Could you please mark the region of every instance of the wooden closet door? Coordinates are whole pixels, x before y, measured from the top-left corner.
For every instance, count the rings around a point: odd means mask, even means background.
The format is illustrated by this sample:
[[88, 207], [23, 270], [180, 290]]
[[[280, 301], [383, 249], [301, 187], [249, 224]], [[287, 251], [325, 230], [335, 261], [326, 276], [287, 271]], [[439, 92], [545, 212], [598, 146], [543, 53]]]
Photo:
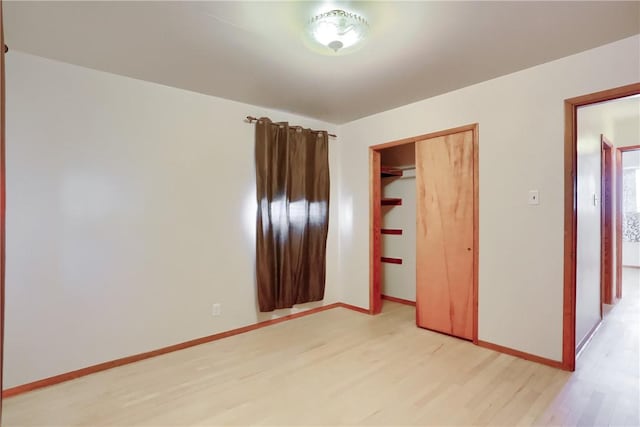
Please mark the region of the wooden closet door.
[[416, 142], [417, 227], [416, 232], [417, 255], [416, 264], [416, 312], [418, 326], [471, 340], [473, 339], [474, 319], [474, 176], [474, 153], [473, 132], [470, 130]]

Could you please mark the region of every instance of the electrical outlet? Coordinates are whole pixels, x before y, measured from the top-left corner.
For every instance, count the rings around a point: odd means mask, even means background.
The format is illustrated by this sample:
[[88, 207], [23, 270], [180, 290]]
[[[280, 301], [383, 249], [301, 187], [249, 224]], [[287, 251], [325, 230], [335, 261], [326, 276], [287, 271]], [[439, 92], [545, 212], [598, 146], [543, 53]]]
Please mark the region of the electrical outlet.
[[212, 310], [211, 312], [212, 316], [220, 316], [221, 314], [221, 304], [217, 303], [214, 303], [212, 306]]

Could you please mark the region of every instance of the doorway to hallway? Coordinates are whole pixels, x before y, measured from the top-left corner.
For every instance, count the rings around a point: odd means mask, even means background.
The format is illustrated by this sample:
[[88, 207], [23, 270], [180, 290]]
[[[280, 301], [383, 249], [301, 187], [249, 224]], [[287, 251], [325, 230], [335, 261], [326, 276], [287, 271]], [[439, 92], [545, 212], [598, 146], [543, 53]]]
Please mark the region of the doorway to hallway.
[[[619, 180], [611, 179], [618, 174], [613, 159], [618, 159], [620, 148], [640, 145], [638, 131], [640, 124], [640, 82], [630, 85], [566, 100], [565, 107], [565, 267], [563, 345], [563, 369], [575, 370], [576, 355], [588, 342], [602, 322], [604, 303], [615, 303], [615, 297], [622, 289], [620, 245], [621, 239]], [[612, 243], [617, 250], [612, 250]]]

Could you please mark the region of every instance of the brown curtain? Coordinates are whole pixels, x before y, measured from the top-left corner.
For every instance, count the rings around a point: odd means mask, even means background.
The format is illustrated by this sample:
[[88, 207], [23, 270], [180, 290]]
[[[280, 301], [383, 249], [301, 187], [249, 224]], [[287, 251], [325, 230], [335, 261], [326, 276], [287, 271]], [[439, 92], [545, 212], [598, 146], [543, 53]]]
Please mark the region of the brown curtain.
[[329, 191], [328, 140], [327, 132], [318, 132], [291, 126], [286, 123], [272, 123], [268, 118], [261, 118], [256, 125], [255, 156], [257, 189], [256, 270], [259, 311], [270, 311], [312, 301], [322, 300], [324, 295], [327, 233], [328, 229]]

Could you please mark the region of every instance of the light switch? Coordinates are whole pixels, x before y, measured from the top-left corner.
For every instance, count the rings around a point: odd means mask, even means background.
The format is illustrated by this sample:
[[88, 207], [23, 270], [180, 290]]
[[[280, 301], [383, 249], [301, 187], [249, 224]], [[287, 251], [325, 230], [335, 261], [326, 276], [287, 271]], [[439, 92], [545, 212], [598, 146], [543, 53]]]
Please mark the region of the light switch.
[[539, 191], [537, 190], [531, 190], [529, 191], [528, 200], [528, 204], [531, 205], [539, 205]]

